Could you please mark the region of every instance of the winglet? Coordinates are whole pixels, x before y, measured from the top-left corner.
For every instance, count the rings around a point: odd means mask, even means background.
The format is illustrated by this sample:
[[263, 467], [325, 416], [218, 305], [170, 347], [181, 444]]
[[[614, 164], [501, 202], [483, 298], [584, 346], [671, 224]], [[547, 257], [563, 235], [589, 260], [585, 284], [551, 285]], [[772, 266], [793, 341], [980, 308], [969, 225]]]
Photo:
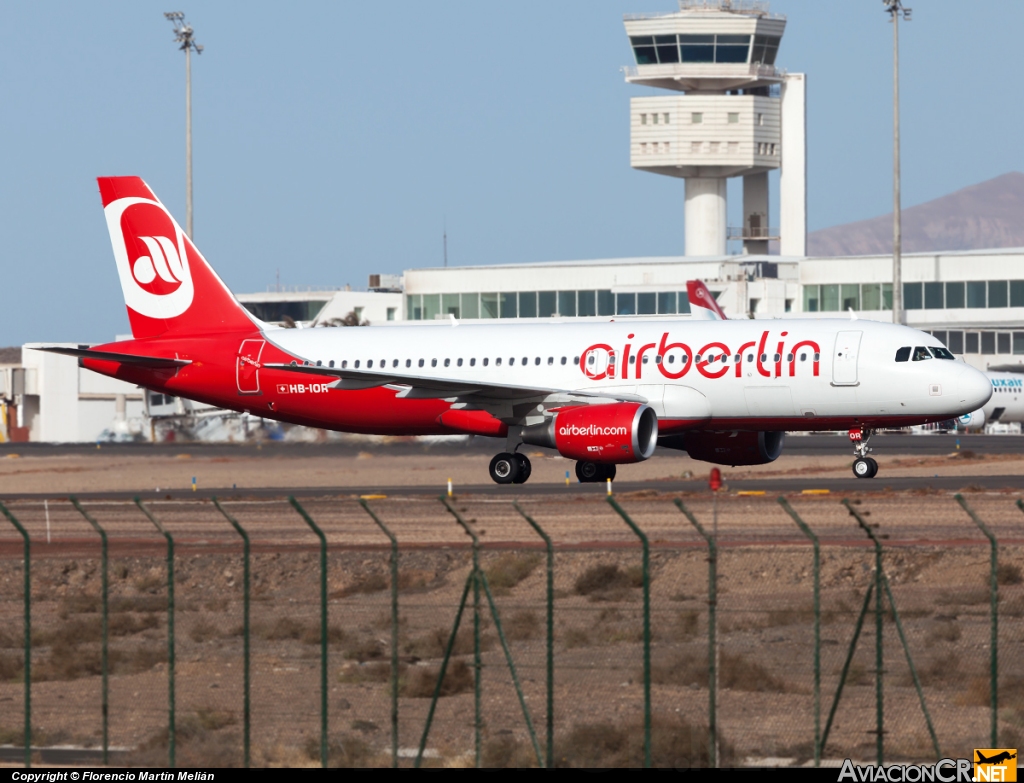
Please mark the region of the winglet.
[[715, 298], [701, 280], [691, 280], [686, 282], [692, 317], [697, 319], [710, 320], [728, 320]]

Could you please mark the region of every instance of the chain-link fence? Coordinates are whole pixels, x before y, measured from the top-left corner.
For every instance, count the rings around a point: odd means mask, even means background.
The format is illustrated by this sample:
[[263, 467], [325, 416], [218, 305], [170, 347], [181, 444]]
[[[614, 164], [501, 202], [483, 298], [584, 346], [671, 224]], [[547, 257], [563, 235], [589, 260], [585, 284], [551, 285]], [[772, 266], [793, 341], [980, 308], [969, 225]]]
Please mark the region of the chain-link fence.
[[982, 745], [1018, 747], [1024, 719], [1024, 579], [1024, 510], [1012, 494], [868, 494], [846, 503], [830, 496], [664, 495], [651, 491], [609, 497], [523, 495], [519, 501], [475, 498], [324, 498], [296, 501], [173, 502], [156, 496], [139, 502], [14, 501], [0, 507], [10, 524], [0, 536], [0, 702], [0, 757], [27, 763], [60, 759], [54, 748], [99, 762], [161, 766], [247, 765], [692, 766], [817, 762], [838, 758], [927, 760]]

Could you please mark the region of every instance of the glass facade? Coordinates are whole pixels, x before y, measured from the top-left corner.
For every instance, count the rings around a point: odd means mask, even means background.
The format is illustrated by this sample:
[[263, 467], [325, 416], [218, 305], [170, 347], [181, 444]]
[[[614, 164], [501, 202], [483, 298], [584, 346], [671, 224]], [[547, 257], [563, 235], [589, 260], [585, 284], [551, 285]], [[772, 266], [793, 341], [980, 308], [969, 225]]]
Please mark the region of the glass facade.
[[979, 354], [986, 355], [1003, 354], [1024, 355], [1024, 332], [1018, 331], [969, 331], [952, 330], [948, 331], [932, 331], [931, 334], [938, 339], [954, 354]]
[[[903, 284], [903, 305], [905, 310], [936, 309], [965, 309], [1024, 307], [1024, 280], [999, 280], [995, 281], [914, 282]], [[803, 285], [803, 312], [830, 312], [845, 311], [851, 308], [858, 311], [892, 310], [892, 284], [869, 284]]]
[[773, 66], [780, 41], [780, 37], [757, 36], [751, 46], [752, 35], [677, 34], [651, 36], [631, 36], [630, 41], [638, 65], [694, 63], [744, 64], [750, 61]]
[[669, 315], [690, 313], [689, 297], [685, 291], [617, 293], [607, 290], [572, 290], [564, 291], [483, 292], [479, 293], [407, 295], [407, 319], [412, 320], [447, 319], [450, 314], [462, 319], [577, 317], [628, 315]]

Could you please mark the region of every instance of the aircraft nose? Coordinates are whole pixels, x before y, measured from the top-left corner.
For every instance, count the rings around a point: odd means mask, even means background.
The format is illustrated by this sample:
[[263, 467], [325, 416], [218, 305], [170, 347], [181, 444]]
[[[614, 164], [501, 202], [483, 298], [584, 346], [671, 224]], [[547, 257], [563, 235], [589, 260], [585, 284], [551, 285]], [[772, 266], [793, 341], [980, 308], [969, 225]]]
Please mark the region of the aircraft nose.
[[986, 375], [973, 368], [965, 368], [959, 376], [957, 385], [959, 402], [968, 410], [977, 410], [987, 403], [992, 395], [992, 385]]

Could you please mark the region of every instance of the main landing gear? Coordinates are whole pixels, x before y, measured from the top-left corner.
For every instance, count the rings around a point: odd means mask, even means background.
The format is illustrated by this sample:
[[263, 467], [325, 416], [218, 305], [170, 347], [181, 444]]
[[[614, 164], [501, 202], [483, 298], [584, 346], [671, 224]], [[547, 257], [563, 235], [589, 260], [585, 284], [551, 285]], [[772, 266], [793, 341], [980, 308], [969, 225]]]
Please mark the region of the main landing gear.
[[575, 470], [578, 480], [582, 483], [599, 483], [610, 479], [614, 480], [616, 473], [616, 466], [613, 464], [605, 464], [581, 460], [576, 462]]
[[868, 443], [873, 433], [871, 430], [851, 429], [849, 433], [849, 438], [854, 445], [855, 457], [852, 467], [854, 475], [858, 478], [874, 478], [878, 471], [878, 465], [876, 461], [867, 455], [871, 450]]
[[514, 452], [505, 452], [494, 455], [489, 466], [489, 473], [493, 481], [499, 484], [524, 484], [529, 478], [532, 471], [532, 466], [529, 459], [525, 456]]

